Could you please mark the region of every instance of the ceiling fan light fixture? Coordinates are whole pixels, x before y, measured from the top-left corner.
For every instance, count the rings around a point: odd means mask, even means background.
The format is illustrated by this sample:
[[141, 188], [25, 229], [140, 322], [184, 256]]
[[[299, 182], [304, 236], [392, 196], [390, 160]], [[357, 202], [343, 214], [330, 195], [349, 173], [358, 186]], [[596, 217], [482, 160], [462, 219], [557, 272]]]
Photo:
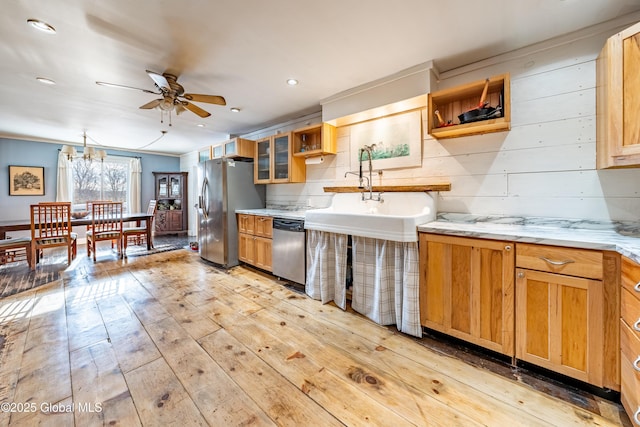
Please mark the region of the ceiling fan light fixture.
[[39, 30], [49, 34], [55, 34], [56, 32], [55, 28], [51, 25], [43, 21], [35, 19], [29, 19], [28, 18], [27, 23], [33, 27]]
[[36, 80], [41, 83], [49, 85], [55, 85], [56, 83], [54, 80], [43, 77], [36, 77]]

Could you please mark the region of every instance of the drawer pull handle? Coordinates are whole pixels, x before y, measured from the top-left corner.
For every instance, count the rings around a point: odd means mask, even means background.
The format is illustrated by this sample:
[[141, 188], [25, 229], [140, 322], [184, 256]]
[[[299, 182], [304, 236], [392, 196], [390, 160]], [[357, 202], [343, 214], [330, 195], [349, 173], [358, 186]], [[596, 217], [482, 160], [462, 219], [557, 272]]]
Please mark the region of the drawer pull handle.
[[551, 260], [545, 257], [538, 257], [542, 260], [552, 265], [557, 266], [561, 266], [575, 262], [574, 260], [570, 260], [558, 261]]
[[637, 425], [640, 425], [640, 407], [639, 407], [634, 414], [633, 418]]
[[636, 360], [633, 363], [633, 365], [634, 369], [640, 372], [640, 356], [638, 356]]
[[634, 289], [635, 291], [640, 292], [640, 282], [639, 282], [635, 285]]
[[638, 331], [639, 333], [640, 331], [640, 317], [634, 324], [633, 326], [634, 330]]

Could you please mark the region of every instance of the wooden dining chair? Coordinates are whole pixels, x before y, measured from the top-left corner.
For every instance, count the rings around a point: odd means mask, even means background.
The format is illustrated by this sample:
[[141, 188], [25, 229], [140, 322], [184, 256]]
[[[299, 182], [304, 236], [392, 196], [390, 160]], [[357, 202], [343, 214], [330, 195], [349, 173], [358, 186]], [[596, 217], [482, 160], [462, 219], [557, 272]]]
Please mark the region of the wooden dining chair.
[[117, 241], [117, 252], [119, 257], [122, 253], [123, 210], [123, 202], [92, 202], [92, 220], [89, 229], [86, 234], [87, 244], [87, 257], [93, 255], [93, 261], [96, 262], [96, 243], [99, 241]]
[[[149, 238], [150, 245], [153, 249], [153, 240], [152, 235], [147, 236], [147, 228], [145, 223], [145, 226], [136, 225], [135, 227], [127, 227], [123, 228], [123, 250], [125, 255], [128, 244], [129, 239], [135, 243], [139, 245], [145, 242], [145, 238]], [[146, 221], [151, 221], [151, 225], [150, 229], [152, 234], [153, 226], [153, 220], [154, 220], [157, 203], [157, 200], [150, 200], [148, 206], [147, 210], [147, 214], [151, 215], [151, 218]]]
[[31, 247], [31, 239], [27, 237], [10, 238], [0, 239], [0, 265], [26, 260], [31, 269], [35, 269], [35, 262], [33, 262]]
[[48, 202], [46, 203], [41, 203], [30, 206], [31, 232], [31, 256], [33, 269], [40, 258], [39, 254], [45, 249], [57, 247], [67, 247], [67, 260], [69, 265], [72, 261], [74, 248], [76, 244], [76, 236], [72, 233], [71, 220], [71, 202]]
[[[77, 233], [73, 232], [71, 232], [72, 242], [72, 259], [75, 259], [77, 255], [77, 237], [78, 237]], [[44, 205], [51, 204], [55, 204], [60, 202], [40, 202], [38, 204]], [[37, 262], [42, 255], [41, 249], [37, 254], [39, 258], [34, 261]], [[72, 217], [73, 219], [73, 215], [72, 213]]]

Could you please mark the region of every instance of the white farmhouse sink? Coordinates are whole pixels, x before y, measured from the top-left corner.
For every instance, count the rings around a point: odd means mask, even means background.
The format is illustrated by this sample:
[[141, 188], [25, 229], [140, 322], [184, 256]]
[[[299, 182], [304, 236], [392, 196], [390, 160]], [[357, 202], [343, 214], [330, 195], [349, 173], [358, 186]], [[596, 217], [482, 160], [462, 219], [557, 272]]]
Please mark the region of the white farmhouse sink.
[[431, 195], [423, 192], [382, 193], [383, 202], [369, 200], [361, 201], [361, 193], [338, 193], [334, 195], [330, 206], [326, 208], [307, 210], [305, 214], [305, 229], [316, 230], [402, 242], [414, 242], [418, 240], [417, 231], [417, 225], [435, 220], [436, 212], [436, 204]]

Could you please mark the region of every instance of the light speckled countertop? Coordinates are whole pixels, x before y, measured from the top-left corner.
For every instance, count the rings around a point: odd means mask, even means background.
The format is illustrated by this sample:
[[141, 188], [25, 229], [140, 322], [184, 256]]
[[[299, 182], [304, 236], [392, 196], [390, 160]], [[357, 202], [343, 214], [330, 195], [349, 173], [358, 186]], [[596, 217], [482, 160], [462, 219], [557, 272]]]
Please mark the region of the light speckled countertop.
[[305, 210], [298, 209], [294, 210], [281, 209], [275, 208], [263, 208], [259, 209], [237, 209], [235, 213], [242, 214], [260, 215], [263, 216], [276, 217], [290, 219], [295, 219], [304, 220], [305, 216]]
[[450, 213], [440, 213], [435, 221], [419, 225], [417, 231], [450, 235], [502, 240], [589, 249], [616, 251], [640, 263], [640, 223], [621, 221], [597, 221], [574, 219], [534, 217], [522, 217], [484, 216], [468, 214]]

